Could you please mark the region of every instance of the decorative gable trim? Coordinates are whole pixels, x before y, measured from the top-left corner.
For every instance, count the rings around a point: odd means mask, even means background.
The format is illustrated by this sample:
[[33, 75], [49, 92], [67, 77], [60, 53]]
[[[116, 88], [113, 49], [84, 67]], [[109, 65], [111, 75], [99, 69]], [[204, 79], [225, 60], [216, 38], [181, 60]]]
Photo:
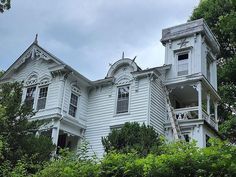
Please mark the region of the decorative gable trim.
[[130, 75], [126, 74], [125, 74], [123, 75], [122, 75], [116, 79], [115, 80], [115, 85], [121, 85], [130, 84], [133, 80], [133, 79]]
[[25, 85], [26, 86], [34, 85], [38, 83], [38, 73], [37, 72], [33, 72], [29, 74], [26, 80]]

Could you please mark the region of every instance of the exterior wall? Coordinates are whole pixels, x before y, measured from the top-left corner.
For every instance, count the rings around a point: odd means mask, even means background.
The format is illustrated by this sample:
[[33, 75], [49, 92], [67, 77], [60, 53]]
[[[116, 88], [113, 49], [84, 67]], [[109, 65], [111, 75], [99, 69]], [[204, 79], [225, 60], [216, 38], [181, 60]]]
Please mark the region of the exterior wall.
[[165, 94], [160, 79], [157, 79], [151, 82], [150, 103], [150, 108], [149, 106], [150, 112], [149, 124], [154, 127], [155, 130], [160, 134], [164, 135], [164, 123], [167, 119], [167, 113], [165, 101]]
[[[81, 124], [86, 125], [87, 114], [88, 102], [88, 95], [87, 88], [78, 80], [77, 80], [70, 75], [66, 80], [65, 83], [64, 97], [63, 106], [63, 114], [65, 117], [78, 120]], [[80, 94], [78, 98], [78, 103], [77, 107], [76, 116], [75, 118], [68, 114], [69, 113], [69, 109], [70, 101], [72, 90], [72, 84], [75, 83], [76, 83], [80, 89]]]
[[139, 84], [138, 91], [135, 90], [135, 86], [133, 81], [130, 85], [129, 110], [129, 113], [120, 114], [116, 114], [117, 85], [95, 88], [90, 92], [89, 97], [88, 112], [87, 127], [85, 135], [86, 138], [89, 142], [91, 146], [93, 151], [99, 156], [97, 157], [102, 157], [104, 152], [101, 140], [101, 137], [107, 136], [111, 130], [112, 127], [117, 126], [121, 126], [126, 122], [132, 122], [147, 123], [148, 111], [149, 80], [146, 78], [142, 78], [144, 79], [139, 80]]
[[180, 79], [186, 76], [177, 76], [177, 69], [178, 65], [177, 54], [183, 52], [188, 51], [189, 53], [189, 64], [188, 68], [189, 72], [188, 75], [199, 73], [201, 72], [201, 62], [202, 64], [201, 57], [201, 36], [199, 35], [197, 35], [195, 39], [194, 36], [186, 37], [185, 41], [187, 41], [186, 46], [180, 48], [180, 44], [182, 39], [174, 40], [170, 42], [172, 43], [167, 43], [165, 47], [166, 47], [165, 54], [165, 64], [171, 64], [172, 66], [170, 70], [167, 74], [166, 78], [169, 79], [174, 79], [178, 78]]
[[208, 137], [215, 138], [213, 137], [217, 138], [216, 134], [208, 127], [205, 125], [203, 125], [203, 138], [202, 139], [203, 143], [203, 147], [206, 147], [206, 135], [210, 136]]
[[[61, 102], [62, 94], [61, 90], [63, 86], [61, 81], [58, 77], [54, 78], [52, 78], [50, 72], [48, 68], [58, 65], [56, 63], [52, 62], [48, 62], [42, 59], [39, 60], [30, 60], [28, 61], [24, 64], [15, 72], [14, 73], [12, 77], [12, 80], [20, 82], [22, 81], [26, 81], [27, 78], [33, 73], [37, 73], [38, 77], [38, 81], [45, 76], [49, 76], [51, 79], [49, 84], [48, 85], [48, 92], [47, 96], [45, 109], [39, 110], [34, 117], [42, 117], [49, 116], [55, 114], [60, 114], [61, 110]], [[36, 102], [35, 102], [37, 105], [37, 100], [39, 92], [39, 86], [37, 86], [36, 91]], [[22, 98], [24, 101], [26, 94], [26, 88], [28, 87], [24, 87], [23, 92]]]

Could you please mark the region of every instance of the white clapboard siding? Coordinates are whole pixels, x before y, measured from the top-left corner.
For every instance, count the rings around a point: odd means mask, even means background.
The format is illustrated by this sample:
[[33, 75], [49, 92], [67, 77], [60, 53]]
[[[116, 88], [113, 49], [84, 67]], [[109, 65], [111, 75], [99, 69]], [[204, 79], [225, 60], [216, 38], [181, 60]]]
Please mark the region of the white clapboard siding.
[[151, 88], [150, 107], [150, 125], [153, 126], [156, 131], [161, 134], [164, 134], [164, 127], [163, 123], [165, 122], [166, 118], [166, 113], [165, 98], [165, 94], [162, 86], [159, 79], [155, 80], [156, 81], [151, 82]]
[[[77, 107], [76, 118], [77, 120], [81, 121], [81, 123], [85, 124], [87, 117], [88, 99], [88, 97], [87, 88], [83, 86], [83, 85], [78, 82], [77, 83], [78, 87], [79, 86], [81, 92], [78, 99], [78, 103]], [[72, 80], [69, 76], [65, 82], [65, 87], [64, 100], [63, 111], [68, 117], [70, 101], [71, 93], [71, 83], [72, 83], [76, 80]]]
[[[30, 59], [24, 63], [18, 70], [14, 72], [13, 79], [20, 82], [22, 81], [26, 81], [27, 78], [33, 73], [37, 73], [38, 77], [38, 79], [42, 79], [43, 77], [47, 75], [47, 76], [51, 77], [51, 74], [48, 68], [58, 65], [56, 63], [52, 62], [48, 62], [42, 59], [38, 60], [30, 60]], [[48, 109], [50, 109], [50, 114], [52, 114], [51, 109], [54, 108], [60, 108], [61, 99], [62, 95], [61, 96], [61, 91], [63, 84], [64, 83], [57, 78], [51, 78], [50, 83], [48, 86], [48, 91], [45, 109], [44, 110], [44, 115], [48, 115], [47, 114], [45, 111]], [[36, 117], [40, 115], [40, 112], [36, 113]], [[26, 88], [25, 87], [23, 93], [25, 94], [26, 90]], [[37, 100], [38, 93], [36, 93], [36, 98]], [[24, 99], [25, 95], [23, 95], [23, 99]], [[39, 92], [39, 89], [36, 90]], [[54, 112], [57, 113], [59, 112]]]
[[[91, 146], [93, 151], [100, 157], [102, 156], [104, 152], [103, 147], [101, 141], [101, 137], [107, 136], [110, 131], [110, 126], [121, 125], [127, 122], [132, 122], [147, 123], [148, 111], [148, 103], [149, 83], [148, 79], [144, 78], [139, 81], [139, 88], [137, 92], [135, 90], [134, 84], [131, 84], [130, 89], [130, 96], [129, 113], [123, 115], [121, 114], [115, 115], [116, 107], [116, 103], [117, 87], [113, 85], [112, 91], [110, 90], [110, 86], [104, 87], [101, 89], [94, 89], [89, 95], [88, 114], [86, 134], [85, 135]], [[92, 152], [90, 150], [90, 155]]]

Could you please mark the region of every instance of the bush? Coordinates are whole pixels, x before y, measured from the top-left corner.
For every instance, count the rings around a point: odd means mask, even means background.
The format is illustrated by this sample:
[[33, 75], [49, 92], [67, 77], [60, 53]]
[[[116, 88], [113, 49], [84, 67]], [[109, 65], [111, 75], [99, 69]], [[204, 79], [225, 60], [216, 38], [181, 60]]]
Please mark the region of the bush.
[[154, 177], [158, 176], [165, 177], [174, 177], [178, 176], [185, 177], [195, 177], [199, 176], [203, 177], [216, 176], [216, 177], [225, 176], [231, 177], [236, 176], [236, 147], [228, 142], [223, 142], [219, 140], [211, 139], [210, 142], [212, 146], [201, 149], [197, 147], [195, 142], [189, 143], [184, 142], [168, 143], [163, 144], [160, 148], [162, 154], [158, 155], [149, 153], [146, 157], [140, 157], [140, 155], [136, 153], [120, 153], [111, 151], [99, 162], [92, 160], [82, 160], [74, 155], [68, 156], [51, 162], [46, 165], [44, 170], [43, 170], [35, 176], [53, 176], [61, 177], [68, 176], [81, 176], [86, 177], [88, 176], [103, 177]]
[[151, 152], [156, 151], [158, 151], [157, 150], [161, 143], [159, 136], [151, 126], [147, 126], [144, 124], [140, 126], [137, 122], [133, 122], [135, 123], [125, 123], [123, 127], [120, 129], [114, 129], [107, 137], [103, 137], [102, 139], [102, 143], [106, 152], [109, 153], [110, 151], [114, 151], [124, 153], [137, 152], [140, 156], [145, 156]]

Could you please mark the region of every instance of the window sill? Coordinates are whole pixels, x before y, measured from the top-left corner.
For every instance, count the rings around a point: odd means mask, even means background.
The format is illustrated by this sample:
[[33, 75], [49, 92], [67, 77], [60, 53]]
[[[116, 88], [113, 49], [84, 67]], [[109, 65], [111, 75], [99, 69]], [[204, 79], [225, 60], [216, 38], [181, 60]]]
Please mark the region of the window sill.
[[117, 113], [113, 115], [113, 117], [117, 117], [122, 116], [130, 115], [130, 112], [125, 112], [127, 113], [118, 113], [117, 115]]

